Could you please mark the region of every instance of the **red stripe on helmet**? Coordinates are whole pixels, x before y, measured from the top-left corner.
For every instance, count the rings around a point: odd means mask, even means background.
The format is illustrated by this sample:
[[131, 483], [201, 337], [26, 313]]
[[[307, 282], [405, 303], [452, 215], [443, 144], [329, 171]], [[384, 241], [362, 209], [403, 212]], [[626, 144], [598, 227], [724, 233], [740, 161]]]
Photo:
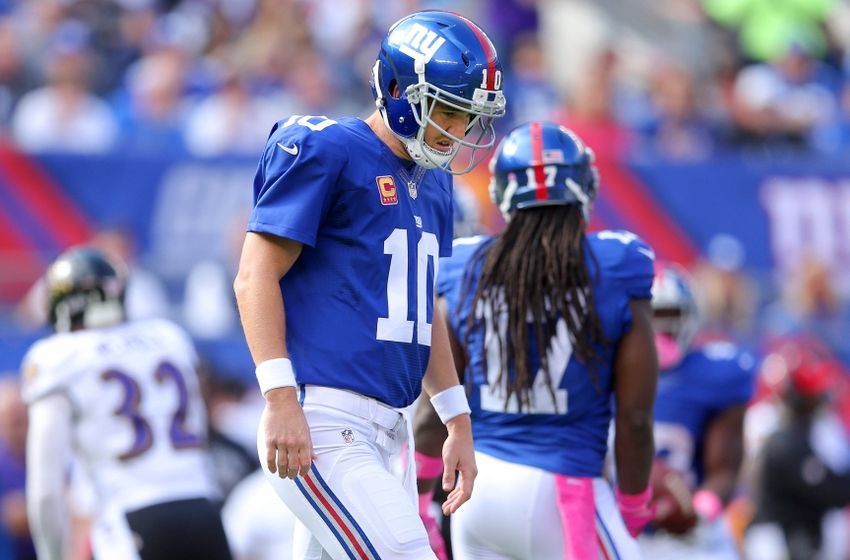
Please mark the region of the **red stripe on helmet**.
[[455, 13], [453, 14], [466, 23], [475, 35], [485, 53], [487, 64], [486, 89], [491, 90], [495, 90], [496, 66], [496, 52], [485, 33], [474, 23], [460, 14]]
[[542, 128], [540, 121], [531, 122], [530, 129], [532, 159], [530, 163], [534, 171], [534, 176], [536, 185], [535, 194], [537, 200], [545, 200], [548, 198], [545, 181], [545, 175], [543, 167], [543, 151]]

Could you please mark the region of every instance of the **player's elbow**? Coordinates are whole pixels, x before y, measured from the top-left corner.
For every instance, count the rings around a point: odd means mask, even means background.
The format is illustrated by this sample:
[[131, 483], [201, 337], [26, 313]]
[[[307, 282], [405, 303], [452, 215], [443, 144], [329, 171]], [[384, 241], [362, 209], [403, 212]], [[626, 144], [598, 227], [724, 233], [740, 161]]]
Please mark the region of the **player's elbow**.
[[251, 272], [244, 267], [240, 267], [233, 282], [233, 289], [237, 301], [244, 301], [246, 295], [251, 289], [252, 276]]
[[653, 423], [653, 413], [651, 408], [635, 408], [626, 410], [618, 410], [616, 421], [616, 433], [632, 439], [652, 441]]

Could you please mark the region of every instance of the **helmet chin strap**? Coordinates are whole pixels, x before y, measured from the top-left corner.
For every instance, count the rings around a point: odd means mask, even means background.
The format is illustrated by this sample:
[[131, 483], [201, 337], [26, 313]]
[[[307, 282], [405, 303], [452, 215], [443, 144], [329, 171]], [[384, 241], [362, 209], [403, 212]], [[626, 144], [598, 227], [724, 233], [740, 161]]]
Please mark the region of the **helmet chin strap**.
[[457, 150], [457, 146], [448, 152], [442, 152], [429, 146], [420, 138], [421, 134], [413, 138], [399, 137], [403, 142], [408, 153], [415, 163], [427, 169], [442, 168], [446, 168], [451, 162]]

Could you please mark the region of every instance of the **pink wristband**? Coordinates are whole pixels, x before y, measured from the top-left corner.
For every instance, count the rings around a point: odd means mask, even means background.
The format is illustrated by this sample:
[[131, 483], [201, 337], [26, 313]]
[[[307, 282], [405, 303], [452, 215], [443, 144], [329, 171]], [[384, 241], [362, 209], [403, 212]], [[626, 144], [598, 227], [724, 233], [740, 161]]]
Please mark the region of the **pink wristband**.
[[645, 489], [645, 490], [637, 494], [623, 494], [618, 487], [615, 492], [617, 501], [625, 507], [629, 509], [639, 509], [644, 507], [648, 504], [652, 497], [652, 488], [649, 484]]
[[443, 470], [443, 461], [441, 457], [433, 457], [416, 451], [415, 456], [416, 470], [417, 478], [428, 479], [439, 477]]
[[723, 504], [721, 499], [714, 491], [703, 489], [696, 492], [692, 501], [694, 509], [697, 514], [709, 521], [713, 521], [719, 517], [723, 509]]

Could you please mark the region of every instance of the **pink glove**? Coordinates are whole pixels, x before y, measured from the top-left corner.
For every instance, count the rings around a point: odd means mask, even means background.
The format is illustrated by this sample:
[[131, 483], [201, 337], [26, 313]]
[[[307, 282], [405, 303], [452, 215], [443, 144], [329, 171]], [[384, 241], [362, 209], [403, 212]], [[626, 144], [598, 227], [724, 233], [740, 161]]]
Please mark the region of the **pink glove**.
[[638, 494], [633, 495], [629, 494], [622, 494], [618, 487], [615, 492], [617, 505], [627, 529], [632, 537], [637, 537], [646, 525], [650, 523], [654, 518], [655, 514], [655, 505], [650, 503], [652, 496], [652, 490], [650, 485], [645, 490]]
[[445, 543], [439, 526], [435, 518], [430, 512], [430, 507], [433, 497], [433, 492], [419, 495], [419, 514], [426, 528], [431, 548], [439, 560], [447, 560], [447, 555]]

